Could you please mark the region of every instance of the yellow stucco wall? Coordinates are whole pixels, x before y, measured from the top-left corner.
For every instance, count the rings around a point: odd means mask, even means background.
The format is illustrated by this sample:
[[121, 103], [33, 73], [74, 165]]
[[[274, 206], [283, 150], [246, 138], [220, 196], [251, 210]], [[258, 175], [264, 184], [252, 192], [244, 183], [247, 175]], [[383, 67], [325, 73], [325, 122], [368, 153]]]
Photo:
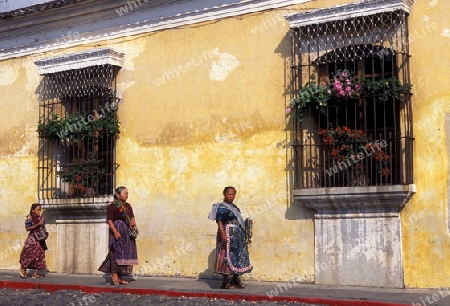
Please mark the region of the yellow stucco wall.
[[[36, 127], [38, 112], [37, 98], [34, 94], [39, 78], [31, 58], [14, 59], [1, 62], [0, 77], [0, 104], [2, 112], [0, 123], [0, 182], [3, 187], [2, 196], [2, 209], [0, 241], [0, 259], [2, 268], [18, 267], [20, 252], [27, 234], [24, 229], [24, 221], [32, 203], [37, 201], [37, 160], [38, 140], [36, 136]], [[50, 255], [48, 259], [49, 264], [55, 261]]]
[[[255, 268], [250, 278], [267, 280], [314, 281], [314, 233], [312, 212], [298, 203], [292, 204], [290, 198], [291, 179], [289, 171], [290, 149], [284, 109], [289, 98], [290, 58], [288, 25], [282, 16], [287, 13], [352, 2], [348, 1], [315, 1], [303, 5], [199, 24], [10, 60], [1, 62], [0, 81], [1, 108], [7, 113], [0, 122], [0, 179], [2, 183], [3, 217], [0, 245], [3, 268], [18, 268], [18, 257], [26, 235], [23, 226], [24, 217], [37, 196], [37, 137], [38, 105], [35, 93], [39, 80], [34, 59], [76, 52], [96, 47], [110, 47], [125, 54], [125, 59], [117, 79], [123, 98], [119, 111], [121, 131], [117, 146], [118, 177], [117, 185], [127, 185], [141, 232], [138, 242], [139, 266], [134, 267], [137, 274], [197, 277], [211, 275], [216, 225], [206, 217], [213, 203], [220, 200], [223, 186], [234, 185], [238, 190], [236, 203], [245, 215], [254, 218], [254, 239], [249, 251]], [[410, 21], [411, 76], [414, 87], [415, 181], [417, 193], [402, 211], [402, 225], [405, 287], [450, 287], [448, 266], [444, 264], [450, 258], [450, 242], [447, 225], [447, 149], [445, 145], [444, 115], [449, 112], [449, 83], [446, 72], [450, 60], [446, 55], [450, 37], [450, 23], [444, 14], [450, 10], [450, 3], [442, 1], [419, 1], [413, 5]], [[49, 269], [54, 270], [56, 242], [52, 234], [47, 259]], [[51, 234], [55, 224], [48, 224]]]
[[450, 22], [447, 17], [447, 13], [450, 9], [450, 3], [446, 1], [415, 1], [410, 19], [410, 26], [411, 74], [413, 87], [414, 134], [415, 138], [414, 155], [414, 176], [417, 192], [414, 197], [402, 212], [402, 222], [405, 282], [405, 287], [433, 288], [450, 287], [450, 266], [446, 264], [450, 257], [450, 239], [448, 225], [448, 202], [448, 148], [446, 147], [445, 114], [450, 113], [450, 82], [448, 76], [450, 59], [447, 55], [450, 44]]
[[[206, 218], [213, 202], [221, 200], [223, 186], [234, 185], [238, 190], [237, 204], [246, 216], [251, 215], [254, 220], [254, 242], [250, 249], [252, 262], [254, 266], [253, 279], [286, 280], [301, 275], [311, 281], [313, 277], [313, 225], [310, 213], [305, 208], [293, 206], [287, 198], [289, 181], [286, 173], [287, 157], [284, 109], [287, 97], [283, 96], [289, 72], [289, 46], [287, 24], [279, 18], [279, 23], [269, 27], [259, 34], [252, 34], [251, 29], [262, 20], [278, 16], [280, 11], [239, 18], [233, 18], [161, 32], [130, 44], [136, 57], [121, 70], [120, 80], [125, 99], [119, 110], [123, 129], [118, 144], [117, 157], [120, 164], [117, 184], [129, 186], [130, 200], [134, 205], [141, 229], [146, 233], [138, 240], [140, 264], [136, 269], [140, 274], [177, 275], [196, 277], [210, 275], [212, 271], [216, 224]], [[128, 54], [129, 47], [117, 43], [117, 49]], [[161, 83], [164, 76], [167, 83]]]
[[[123, 98], [119, 111], [121, 131], [117, 146], [117, 161], [120, 165], [116, 184], [128, 186], [130, 193], [129, 201], [133, 205], [141, 232], [138, 243], [140, 265], [135, 267], [135, 273], [142, 275], [177, 275], [190, 277], [211, 276], [215, 243], [216, 223], [206, 219], [211, 205], [223, 198], [221, 193], [224, 186], [233, 184], [238, 190], [236, 203], [245, 215], [254, 218], [254, 239], [250, 249], [252, 264], [256, 267], [250, 277], [255, 279], [312, 281], [314, 276], [314, 232], [311, 212], [298, 204], [292, 205], [290, 201], [289, 151], [284, 110], [289, 96], [285, 93], [289, 83], [289, 40], [287, 23], [283, 18], [284, 11], [273, 11], [235, 18], [231, 18], [133, 37], [109, 41], [95, 47], [110, 47], [125, 54], [125, 60], [117, 79]], [[36, 201], [37, 136], [35, 131], [39, 113], [35, 91], [40, 82], [33, 60], [86, 50], [95, 44], [3, 62], [2, 66], [17, 70], [16, 82], [11, 83], [6, 75], [0, 88], [0, 95], [11, 97], [14, 103], [2, 100], [3, 107], [13, 107], [17, 113], [10, 117], [22, 131], [28, 127], [28, 137], [33, 144], [29, 149], [26, 162], [21, 156], [13, 157], [22, 146], [10, 152], [2, 148], [5, 160], [0, 162], [5, 186], [13, 186], [7, 190], [12, 194], [4, 201], [18, 203], [7, 209], [8, 223], [12, 230], [0, 244], [6, 248], [13, 240], [16, 246], [15, 253], [3, 260], [3, 268], [18, 268], [18, 256], [26, 234], [23, 228], [23, 220], [32, 202]], [[55, 269], [55, 240], [53, 235], [47, 256], [49, 270]], [[18, 101], [28, 101], [26, 115], [17, 107]], [[14, 175], [20, 173], [30, 173], [19, 182]], [[5, 125], [1, 128], [8, 135], [16, 132]], [[26, 141], [16, 136], [16, 141], [21, 145]]]

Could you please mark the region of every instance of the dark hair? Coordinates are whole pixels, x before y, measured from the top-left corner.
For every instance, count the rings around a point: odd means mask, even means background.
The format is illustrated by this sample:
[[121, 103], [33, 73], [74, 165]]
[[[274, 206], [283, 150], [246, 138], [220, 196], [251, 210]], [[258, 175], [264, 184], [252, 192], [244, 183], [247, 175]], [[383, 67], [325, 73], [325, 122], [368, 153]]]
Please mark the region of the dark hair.
[[38, 203], [34, 203], [31, 205], [30, 212], [29, 214], [31, 215], [33, 211], [34, 210], [38, 207], [42, 205]]
[[229, 191], [227, 190], [233, 189], [235, 193], [237, 192], [235, 188], [236, 187], [230, 186], [226, 186], [228, 187], [225, 187], [223, 191], [223, 195], [225, 196], [225, 194]]
[[121, 186], [117, 188], [116, 188], [114, 192], [114, 198], [117, 199], [119, 198], [119, 194], [125, 189], [127, 189], [127, 187]]

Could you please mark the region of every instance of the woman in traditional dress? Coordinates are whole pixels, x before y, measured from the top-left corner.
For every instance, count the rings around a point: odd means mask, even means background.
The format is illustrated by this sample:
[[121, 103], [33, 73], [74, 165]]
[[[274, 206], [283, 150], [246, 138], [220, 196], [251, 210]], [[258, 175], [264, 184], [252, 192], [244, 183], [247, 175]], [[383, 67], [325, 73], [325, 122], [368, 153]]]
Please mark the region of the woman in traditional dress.
[[[216, 239], [216, 249], [215, 272], [223, 275], [223, 282], [221, 288], [224, 289], [245, 288], [245, 286], [241, 281], [239, 275], [251, 272], [252, 268], [250, 264], [248, 249], [248, 245], [249, 241], [245, 231], [246, 227], [246, 222], [249, 222], [249, 219], [244, 220], [239, 209], [233, 202], [236, 195], [236, 188], [229, 186], [224, 188], [223, 192], [224, 198], [223, 202], [213, 204], [212, 210], [207, 217], [212, 220], [216, 220], [218, 227]], [[231, 281], [229, 281], [229, 275], [233, 275]]]
[[44, 240], [49, 236], [45, 229], [44, 219], [41, 215], [41, 205], [36, 203], [31, 205], [30, 212], [25, 221], [25, 228], [29, 233], [27, 238], [25, 241], [24, 246], [21, 252], [19, 261], [20, 265], [20, 278], [28, 278], [26, 269], [35, 269], [34, 273], [32, 274], [32, 278], [43, 278], [38, 274], [38, 270], [44, 270], [46, 265], [45, 258], [45, 251], [47, 247]]
[[101, 265], [98, 270], [105, 273], [110, 273], [111, 281], [113, 285], [126, 285], [130, 283], [122, 278], [123, 275], [128, 275], [132, 273], [133, 265], [138, 265], [137, 251], [135, 238], [130, 235], [130, 229], [136, 231], [136, 222], [132, 207], [127, 201], [128, 197], [128, 189], [125, 187], [118, 187], [115, 191], [114, 197], [115, 199], [107, 208], [107, 221], [109, 228], [109, 251], [105, 260]]

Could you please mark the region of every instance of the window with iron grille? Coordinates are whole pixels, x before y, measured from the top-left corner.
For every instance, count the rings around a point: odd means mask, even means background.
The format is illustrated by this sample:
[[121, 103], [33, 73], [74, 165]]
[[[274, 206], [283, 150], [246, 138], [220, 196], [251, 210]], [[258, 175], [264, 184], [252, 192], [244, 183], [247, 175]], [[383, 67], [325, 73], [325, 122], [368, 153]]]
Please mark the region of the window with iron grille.
[[[295, 188], [344, 187], [412, 184], [412, 154], [413, 142], [411, 96], [411, 86], [409, 76], [409, 56], [407, 25], [408, 12], [403, 7], [403, 1], [378, 0], [293, 15], [286, 18], [291, 21], [292, 52], [292, 99], [287, 111], [293, 119], [294, 135], [294, 160]], [[378, 3], [378, 8], [370, 15], [370, 6], [365, 9], [363, 4]], [[296, 25], [293, 20], [300, 21]]]
[[[59, 69], [55, 72], [43, 74], [39, 88], [39, 119], [38, 128], [39, 138], [38, 171], [39, 200], [101, 197], [111, 195], [115, 185], [115, 173], [117, 166], [115, 159], [116, 140], [119, 133], [118, 102], [115, 80], [119, 67], [115, 65], [89, 63], [85, 65], [75, 65], [74, 69]], [[97, 52], [82, 55], [89, 57], [95, 62]], [[59, 59], [53, 59], [53, 63], [58, 63]]]

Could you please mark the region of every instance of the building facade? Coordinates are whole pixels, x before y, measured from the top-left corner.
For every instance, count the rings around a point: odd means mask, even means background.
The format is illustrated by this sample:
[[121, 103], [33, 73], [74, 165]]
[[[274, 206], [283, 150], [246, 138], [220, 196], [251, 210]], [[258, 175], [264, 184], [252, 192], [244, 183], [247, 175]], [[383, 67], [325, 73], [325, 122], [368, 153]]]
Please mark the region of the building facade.
[[1, 122], [0, 172], [3, 183], [2, 268], [15, 270], [26, 234], [22, 224], [32, 202], [42, 203], [49, 233], [47, 257], [48, 270], [69, 273], [96, 273], [108, 249], [105, 211], [115, 187], [127, 185], [140, 231], [138, 242], [139, 264], [133, 272], [140, 276], [213, 277], [216, 224], [206, 218], [213, 203], [221, 200], [223, 187], [233, 185], [238, 190], [236, 203], [245, 216], [254, 219], [253, 240], [249, 251], [254, 271], [245, 277], [255, 280], [383, 287], [432, 288], [450, 287], [445, 261], [450, 255], [448, 190], [449, 88], [445, 75], [448, 58], [439, 55], [449, 47], [450, 27], [444, 16], [450, 5], [442, 1], [384, 0], [348, 1], [235, 1], [126, 1], [60, 0], [0, 13], [0, 102], [7, 114]]

